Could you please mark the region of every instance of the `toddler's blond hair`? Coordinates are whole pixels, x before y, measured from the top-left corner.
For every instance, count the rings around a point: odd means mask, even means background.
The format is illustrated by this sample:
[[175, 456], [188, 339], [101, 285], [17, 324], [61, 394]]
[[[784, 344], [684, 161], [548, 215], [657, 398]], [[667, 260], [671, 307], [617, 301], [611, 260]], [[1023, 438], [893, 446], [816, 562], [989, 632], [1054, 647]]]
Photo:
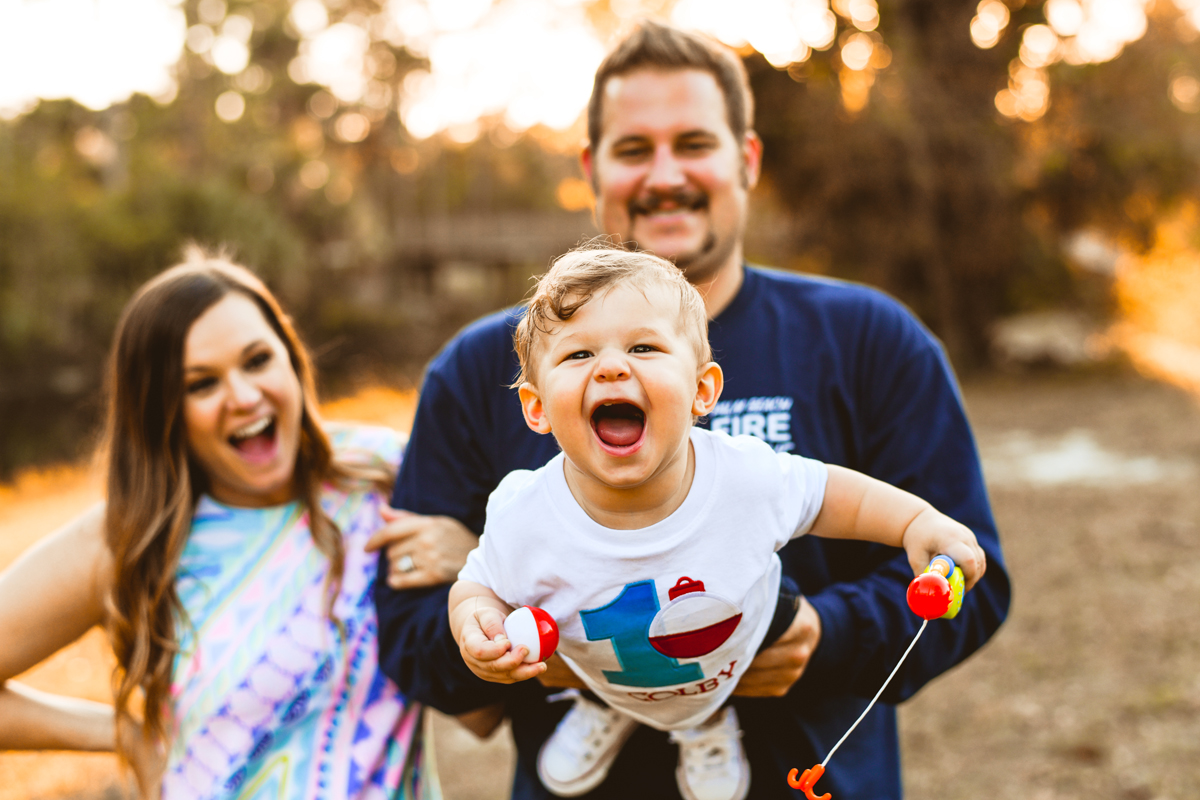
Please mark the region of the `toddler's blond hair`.
[[712, 358], [707, 332], [707, 315], [702, 296], [673, 263], [648, 253], [628, 250], [614, 246], [610, 240], [600, 237], [577, 247], [556, 259], [548, 272], [540, 277], [531, 295], [525, 315], [515, 328], [514, 341], [520, 364], [520, 373], [512, 387], [517, 387], [526, 381], [537, 385], [534, 364], [542, 338], [552, 332], [554, 324], [564, 322], [596, 296], [602, 296], [618, 285], [629, 284], [643, 290], [651, 286], [661, 286], [677, 294], [679, 301], [679, 326], [692, 339], [699, 365], [707, 364]]

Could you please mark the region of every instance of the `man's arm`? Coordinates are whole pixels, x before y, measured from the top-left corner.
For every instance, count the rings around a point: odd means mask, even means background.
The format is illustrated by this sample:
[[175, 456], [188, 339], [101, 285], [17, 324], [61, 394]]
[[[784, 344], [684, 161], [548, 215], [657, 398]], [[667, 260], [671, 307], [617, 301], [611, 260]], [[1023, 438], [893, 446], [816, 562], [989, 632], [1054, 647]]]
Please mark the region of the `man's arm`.
[[[861, 384], [853, 424], [855, 468], [919, 496], [973, 530], [987, 557], [988, 572], [966, 599], [956, 619], [934, 621], [883, 698], [892, 703], [908, 698], [929, 681], [966, 658], [988, 640], [1007, 616], [1010, 587], [973, 440], [952, 373], [940, 349], [912, 318], [898, 310], [889, 327], [901, 326], [900, 335], [874, 332], [873, 343], [880, 343], [858, 367]], [[798, 676], [795, 694], [841, 692], [872, 697], [915, 634], [920, 621], [907, 607], [906, 588], [913, 574], [903, 553], [889, 547], [838, 544], [822, 546], [828, 570], [828, 586], [809, 592], [790, 630], [757, 657], [739, 687], [739, 693], [766, 696], [785, 694]], [[786, 567], [798, 571], [808, 543], [796, 542], [781, 552]]]
[[[392, 506], [420, 514], [448, 516], [460, 520], [477, 534], [481, 531], [486, 501], [491, 489], [487, 459], [478, 441], [477, 418], [467, 411], [460, 393], [458, 355], [452, 346], [432, 363], [423, 388], [411, 436], [392, 497]], [[423, 589], [393, 590], [387, 583], [387, 559], [381, 559], [375, 594], [379, 625], [379, 658], [382, 669], [407, 696], [454, 715], [503, 700], [503, 687], [479, 679], [465, 666], [448, 622], [447, 607], [450, 583]]]
[[[912, 696], [926, 683], [957, 664], [983, 646], [1005, 620], [1011, 599], [1011, 588], [974, 441], [954, 376], [940, 346], [906, 313], [900, 321], [910, 341], [899, 335], [891, 340], [908, 346], [892, 349], [886, 336], [863, 366], [863, 380], [871, 382], [862, 395], [860, 455], [864, 472], [918, 495], [949, 516], [971, 528], [987, 557], [988, 571], [965, 599], [961, 613], [953, 620], [935, 620], [883, 699], [894, 703]], [[868, 696], [874, 693], [916, 633], [921, 620], [907, 607], [906, 593], [912, 572], [904, 554], [878, 553], [881, 563], [862, 578], [834, 585], [810, 598], [821, 619], [826, 641], [831, 645], [824, 654], [819, 646], [809, 666], [813, 678]], [[834, 567], [853, 571], [853, 563]]]

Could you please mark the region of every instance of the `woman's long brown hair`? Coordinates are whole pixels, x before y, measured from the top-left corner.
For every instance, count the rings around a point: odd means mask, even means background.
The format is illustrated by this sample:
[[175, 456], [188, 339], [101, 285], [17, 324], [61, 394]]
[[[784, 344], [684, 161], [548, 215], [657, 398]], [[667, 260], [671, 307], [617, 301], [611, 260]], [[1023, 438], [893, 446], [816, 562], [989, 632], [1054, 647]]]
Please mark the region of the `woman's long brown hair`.
[[[188, 536], [197, 499], [207, 489], [208, 478], [188, 453], [184, 416], [184, 346], [190, 327], [202, 314], [230, 293], [239, 293], [254, 301], [287, 350], [303, 394], [300, 441], [294, 475], [295, 495], [308, 511], [313, 542], [331, 561], [326, 587], [330, 614], [344, 571], [344, 550], [340, 532], [320, 507], [319, 494], [323, 482], [349, 485], [386, 482], [387, 476], [338, 464], [318, 416], [312, 363], [292, 324], [265, 285], [246, 269], [193, 249], [184, 263], [169, 269], [143, 286], [127, 305], [120, 320], [107, 370], [108, 410], [106, 430], [107, 483], [106, 538], [114, 559], [112, 590], [108, 600], [108, 629], [119, 666], [113, 678], [116, 709], [120, 718], [132, 718], [131, 704], [140, 689], [144, 697], [143, 730], [158, 739], [165, 737], [173, 663], [179, 648], [176, 627], [184, 612], [176, 590], [176, 570]], [[118, 741], [118, 750], [128, 753], [127, 743]]]

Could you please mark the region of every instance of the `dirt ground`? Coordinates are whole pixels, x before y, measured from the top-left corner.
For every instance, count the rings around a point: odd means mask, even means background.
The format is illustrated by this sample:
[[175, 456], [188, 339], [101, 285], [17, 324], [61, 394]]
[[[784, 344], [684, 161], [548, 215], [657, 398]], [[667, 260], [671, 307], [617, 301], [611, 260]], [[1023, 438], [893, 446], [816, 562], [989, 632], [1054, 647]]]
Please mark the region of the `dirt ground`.
[[1200, 797], [1200, 771], [1196, 744], [1200, 739], [1200, 619], [1194, 610], [1200, 605], [1200, 408], [1194, 398], [1168, 387], [1132, 379], [1059, 378], [1031, 382], [985, 381], [966, 387], [968, 410], [977, 432], [1014, 588], [1014, 602], [1007, 624], [983, 652], [931, 685], [901, 710], [906, 786], [910, 797], [1051, 800], [1055, 798], [1117, 798], [1121, 800], [1187, 800]]
[[[1124, 375], [1096, 374], [981, 379], [968, 382], [963, 392], [979, 440], [1014, 587], [1014, 604], [1007, 624], [987, 648], [900, 708], [907, 796], [943, 800], [1061, 800], [1103, 797], [1119, 800], [1192, 800], [1200, 797], [1200, 673], [1200, 490], [1200, 402], [1174, 388]], [[113, 799], [121, 796], [109, 756], [0, 754], [0, 798]], [[502, 800], [507, 794], [510, 749], [504, 731], [482, 746], [442, 717], [432, 721], [443, 785], [450, 800]], [[30, 523], [73, 512], [47, 486], [33, 493], [27, 488], [0, 494], [0, 565], [31, 541]], [[90, 695], [103, 689], [104, 656], [99, 640], [86, 640], [32, 676], [39, 686]], [[85, 486], [69, 496], [77, 504], [89, 495]]]

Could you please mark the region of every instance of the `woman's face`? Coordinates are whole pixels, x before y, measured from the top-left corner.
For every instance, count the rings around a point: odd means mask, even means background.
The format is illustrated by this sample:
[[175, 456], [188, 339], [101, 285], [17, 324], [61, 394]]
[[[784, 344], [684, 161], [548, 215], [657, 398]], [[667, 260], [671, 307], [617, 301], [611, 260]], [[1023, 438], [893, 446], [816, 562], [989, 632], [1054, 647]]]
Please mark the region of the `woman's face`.
[[184, 414], [189, 450], [207, 474], [211, 495], [222, 504], [246, 507], [263, 507], [286, 502], [294, 498], [293, 478], [299, 445], [303, 392], [284, 345], [252, 299], [233, 291], [196, 319], [187, 335], [184, 351]]

